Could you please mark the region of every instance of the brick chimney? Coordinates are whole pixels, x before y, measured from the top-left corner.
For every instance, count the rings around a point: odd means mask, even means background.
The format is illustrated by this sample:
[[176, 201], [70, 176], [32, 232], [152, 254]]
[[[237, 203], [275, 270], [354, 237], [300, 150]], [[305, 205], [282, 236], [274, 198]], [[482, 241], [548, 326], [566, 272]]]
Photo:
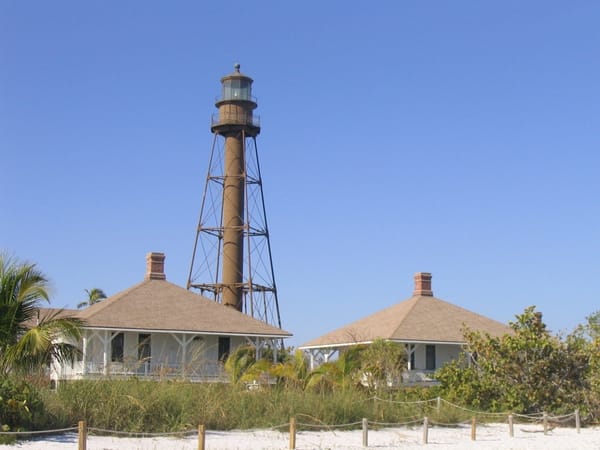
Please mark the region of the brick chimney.
[[166, 278], [164, 271], [164, 267], [165, 253], [152, 252], [147, 254], [146, 259], [147, 267], [146, 271], [145, 280], [165, 280]]
[[433, 296], [433, 293], [431, 289], [431, 281], [432, 277], [431, 273], [423, 272], [419, 272], [414, 275], [415, 284], [415, 288], [412, 296]]

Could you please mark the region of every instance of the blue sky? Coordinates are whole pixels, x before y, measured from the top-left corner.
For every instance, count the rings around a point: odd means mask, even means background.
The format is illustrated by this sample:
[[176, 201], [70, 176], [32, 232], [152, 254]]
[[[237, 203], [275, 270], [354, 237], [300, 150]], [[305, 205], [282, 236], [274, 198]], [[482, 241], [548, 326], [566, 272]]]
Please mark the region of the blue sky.
[[85, 288], [100, 287], [110, 295], [143, 280], [146, 252], [165, 251], [167, 279], [183, 286], [186, 282], [212, 139], [209, 126], [222, 76], [231, 72], [235, 61], [253, 78], [262, 128], [258, 142], [283, 327], [296, 335], [290, 342], [294, 346], [411, 296], [414, 272], [432, 271], [434, 295], [506, 323], [528, 306], [537, 304], [552, 331], [569, 330], [600, 307], [599, 125], [600, 121], [600, 3], [591, 1], [413, 2], [404, 1], [358, 2], [144, 2], [8, 1], [0, 2], [0, 168], [3, 197], [0, 221], [0, 249], [37, 264], [52, 279], [52, 305], [72, 307], [85, 298]]

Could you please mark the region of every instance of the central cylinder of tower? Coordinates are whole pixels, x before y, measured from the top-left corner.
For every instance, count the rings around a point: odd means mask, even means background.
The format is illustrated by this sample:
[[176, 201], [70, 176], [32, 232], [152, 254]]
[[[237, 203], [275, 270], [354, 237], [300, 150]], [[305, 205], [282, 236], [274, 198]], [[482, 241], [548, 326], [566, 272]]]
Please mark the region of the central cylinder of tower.
[[252, 79], [240, 73], [238, 64], [235, 64], [235, 72], [222, 78], [222, 95], [216, 104], [219, 110], [217, 116], [213, 118], [211, 130], [225, 138], [222, 219], [222, 279], [220, 284], [222, 291], [222, 303], [241, 311], [243, 310], [244, 277], [244, 247], [246, 179], [245, 142], [247, 138], [255, 138], [260, 131], [258, 121], [252, 114], [257, 105], [251, 94]]
[[244, 190], [245, 184], [244, 169], [245, 165], [244, 158], [244, 143], [242, 134], [225, 137], [224, 176], [223, 211], [223, 268], [222, 273], [223, 295], [222, 300], [223, 304], [233, 307], [240, 311], [242, 310], [243, 253], [244, 199]]

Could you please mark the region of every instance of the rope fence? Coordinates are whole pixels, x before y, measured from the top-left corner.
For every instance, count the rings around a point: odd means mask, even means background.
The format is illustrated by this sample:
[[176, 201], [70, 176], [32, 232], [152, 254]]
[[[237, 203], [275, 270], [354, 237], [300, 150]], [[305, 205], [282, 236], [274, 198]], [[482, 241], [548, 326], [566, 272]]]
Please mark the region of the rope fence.
[[189, 435], [193, 434], [197, 432], [197, 430], [188, 430], [173, 432], [152, 433], [146, 432], [132, 432], [112, 430], [104, 429], [93, 427], [88, 427], [88, 434], [108, 436], [113, 435], [123, 437], [149, 438], [154, 437], [177, 437]]
[[[481, 412], [456, 405], [441, 398], [419, 402], [392, 402], [398, 404], [411, 404], [436, 402], [436, 408], [430, 412], [439, 412], [441, 404], [472, 414], [468, 419], [443, 422], [427, 415], [400, 422], [386, 422], [372, 421], [364, 418], [360, 421], [356, 421], [343, 424], [334, 424], [298, 422], [296, 417], [291, 417], [289, 422], [267, 428], [267, 430], [285, 432], [289, 426], [289, 449], [295, 449], [298, 429], [328, 431], [335, 434], [335, 430], [346, 429], [362, 429], [362, 447], [368, 447], [368, 441], [369, 431], [376, 431], [382, 428], [389, 428], [408, 427], [413, 428], [421, 426], [422, 444], [427, 444], [429, 439], [429, 430], [433, 427], [470, 427], [471, 433], [471, 440], [475, 441], [477, 437], [477, 418], [489, 416], [497, 419], [506, 418], [509, 436], [514, 438], [514, 423], [516, 417], [522, 422], [538, 425], [542, 425], [543, 429], [539, 431], [546, 435], [555, 427], [574, 422], [577, 433], [580, 433], [581, 420], [578, 408], [572, 413], [560, 415], [550, 415], [545, 412], [533, 414], [497, 413]], [[88, 427], [86, 421], [80, 421], [77, 427], [38, 431], [1, 431], [0, 435], [19, 436], [27, 437], [29, 436], [54, 435], [72, 432], [78, 432], [78, 450], [86, 450], [88, 435], [105, 435], [121, 437], [135, 437], [139, 438], [158, 437], [186, 437], [198, 434], [198, 450], [206, 450], [206, 426], [202, 424], [195, 429], [164, 433], [130, 432], [92, 427]], [[389, 402], [393, 401], [373, 397], [371, 400]], [[318, 422], [316, 418], [306, 415], [298, 414]], [[523, 432], [536, 432], [538, 431], [522, 429]]]
[[70, 428], [65, 428], [49, 430], [33, 431], [4, 431], [0, 432], [0, 435], [13, 435], [18, 436], [18, 435], [22, 436], [37, 435], [45, 435], [62, 434], [68, 432], [73, 432], [79, 429], [76, 427], [68, 427]]

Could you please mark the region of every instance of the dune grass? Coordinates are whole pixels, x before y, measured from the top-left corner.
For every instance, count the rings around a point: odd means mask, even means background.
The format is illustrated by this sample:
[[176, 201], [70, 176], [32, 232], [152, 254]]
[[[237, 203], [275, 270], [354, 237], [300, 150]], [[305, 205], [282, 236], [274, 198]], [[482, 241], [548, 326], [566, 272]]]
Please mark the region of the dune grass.
[[174, 432], [195, 429], [200, 423], [213, 430], [269, 428], [287, 424], [291, 417], [297, 417], [298, 423], [327, 426], [360, 422], [363, 417], [375, 422], [402, 423], [429, 415], [444, 423], [456, 419], [457, 411], [437, 410], [435, 402], [407, 404], [397, 403], [401, 401], [422, 399], [432, 393], [426, 389], [418, 390], [402, 390], [385, 394], [385, 400], [374, 400], [373, 394], [359, 388], [322, 392], [274, 386], [264, 387], [258, 390], [248, 390], [242, 386], [216, 383], [155, 382], [131, 380], [77, 381], [63, 383], [57, 391], [44, 390], [43, 397], [47, 412], [56, 426], [71, 426], [81, 420], [86, 420], [89, 426], [102, 429], [136, 432]]

